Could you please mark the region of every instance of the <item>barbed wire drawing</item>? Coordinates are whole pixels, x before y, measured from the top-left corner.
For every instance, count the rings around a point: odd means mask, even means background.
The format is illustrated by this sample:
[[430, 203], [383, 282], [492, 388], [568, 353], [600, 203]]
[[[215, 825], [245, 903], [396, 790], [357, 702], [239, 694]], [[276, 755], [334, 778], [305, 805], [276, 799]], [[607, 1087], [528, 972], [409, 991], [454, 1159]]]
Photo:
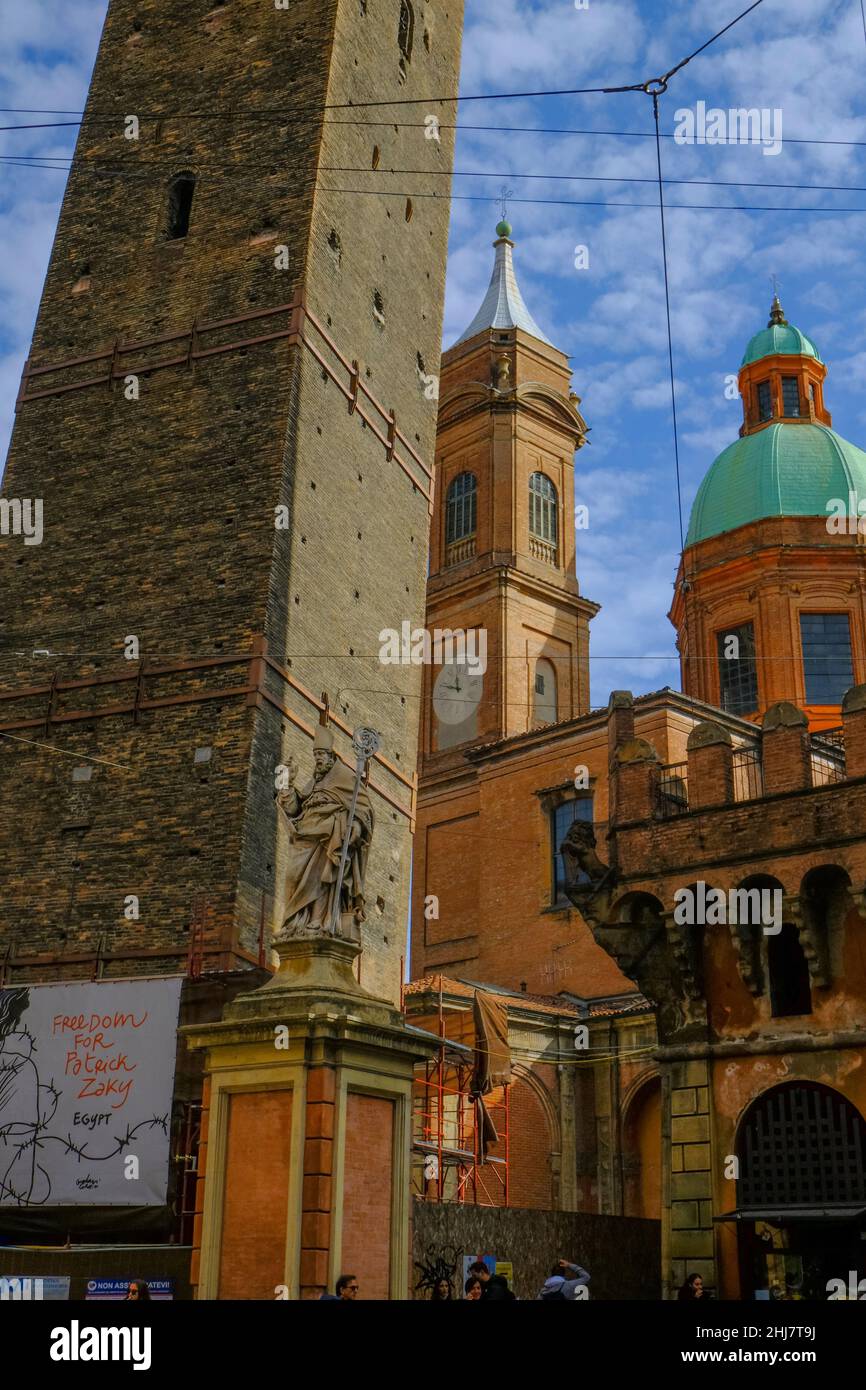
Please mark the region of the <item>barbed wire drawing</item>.
[[[112, 1145], [101, 1152], [90, 1151], [89, 1140], [78, 1144], [69, 1132], [64, 1136], [49, 1131], [64, 1092], [51, 1079], [43, 1082], [39, 1069], [37, 1039], [21, 1021], [30, 1004], [30, 989], [25, 987], [0, 991], [0, 1203], [28, 1206], [45, 1205], [51, 1201], [52, 1185], [49, 1171], [40, 1160], [48, 1145], [60, 1145], [64, 1154], [74, 1156], [78, 1163], [104, 1163], [116, 1158], [130, 1149], [137, 1134], [143, 1130], [159, 1129], [168, 1137], [170, 1115], [155, 1115], [127, 1127], [124, 1133], [111, 1135]], [[85, 1173], [75, 1184], [82, 1190], [98, 1186], [98, 1179]]]

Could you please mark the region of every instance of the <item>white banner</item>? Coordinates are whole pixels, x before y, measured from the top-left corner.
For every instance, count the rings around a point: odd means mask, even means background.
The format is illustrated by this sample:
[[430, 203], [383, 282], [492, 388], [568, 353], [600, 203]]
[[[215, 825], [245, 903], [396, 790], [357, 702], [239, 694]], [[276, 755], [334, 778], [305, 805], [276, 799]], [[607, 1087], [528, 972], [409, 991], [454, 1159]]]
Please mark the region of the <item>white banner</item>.
[[171, 1119], [181, 978], [155, 980], [23, 986], [0, 990], [0, 1204], [23, 1207], [37, 1205], [162, 1205], [166, 1199]]

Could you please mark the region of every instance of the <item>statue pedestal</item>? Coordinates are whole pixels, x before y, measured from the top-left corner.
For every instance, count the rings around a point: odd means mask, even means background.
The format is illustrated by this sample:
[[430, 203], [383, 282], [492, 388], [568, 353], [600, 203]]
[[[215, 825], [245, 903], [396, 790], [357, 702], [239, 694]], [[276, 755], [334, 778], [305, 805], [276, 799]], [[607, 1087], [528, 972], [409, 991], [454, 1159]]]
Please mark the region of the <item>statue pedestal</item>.
[[266, 985], [231, 1002], [220, 1023], [183, 1028], [189, 1047], [205, 1051], [205, 1084], [192, 1276], [199, 1299], [318, 1298], [343, 1272], [357, 1275], [362, 1299], [400, 1299], [408, 1297], [411, 1113], [412, 1076], [415, 1064], [435, 1051], [436, 1039], [407, 1027], [398, 1009], [362, 989], [352, 972], [360, 944], [339, 938], [324, 937], [276, 942], [281, 968]]

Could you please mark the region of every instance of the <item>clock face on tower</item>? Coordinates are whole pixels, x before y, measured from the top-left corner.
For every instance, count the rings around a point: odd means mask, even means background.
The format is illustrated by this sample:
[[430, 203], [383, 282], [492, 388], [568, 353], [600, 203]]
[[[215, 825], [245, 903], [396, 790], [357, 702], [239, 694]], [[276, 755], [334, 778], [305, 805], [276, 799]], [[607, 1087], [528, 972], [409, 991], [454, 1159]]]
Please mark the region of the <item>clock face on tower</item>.
[[469, 671], [465, 664], [452, 662], [444, 664], [436, 678], [433, 690], [433, 708], [439, 723], [451, 726], [465, 723], [477, 711], [483, 693], [483, 675]]

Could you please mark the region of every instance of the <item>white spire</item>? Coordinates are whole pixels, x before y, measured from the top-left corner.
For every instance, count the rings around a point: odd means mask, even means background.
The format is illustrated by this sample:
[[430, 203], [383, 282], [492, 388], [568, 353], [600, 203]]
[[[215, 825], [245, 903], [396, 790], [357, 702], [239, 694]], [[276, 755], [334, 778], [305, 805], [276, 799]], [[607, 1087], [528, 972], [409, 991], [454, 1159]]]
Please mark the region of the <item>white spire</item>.
[[554, 346], [538, 326], [526, 307], [515, 276], [512, 254], [514, 243], [508, 238], [511, 230], [507, 223], [501, 222], [496, 229], [500, 234], [494, 244], [496, 254], [491, 280], [482, 304], [469, 326], [458, 338], [454, 345], [462, 342], [487, 329], [505, 329], [518, 328], [547, 344]]

